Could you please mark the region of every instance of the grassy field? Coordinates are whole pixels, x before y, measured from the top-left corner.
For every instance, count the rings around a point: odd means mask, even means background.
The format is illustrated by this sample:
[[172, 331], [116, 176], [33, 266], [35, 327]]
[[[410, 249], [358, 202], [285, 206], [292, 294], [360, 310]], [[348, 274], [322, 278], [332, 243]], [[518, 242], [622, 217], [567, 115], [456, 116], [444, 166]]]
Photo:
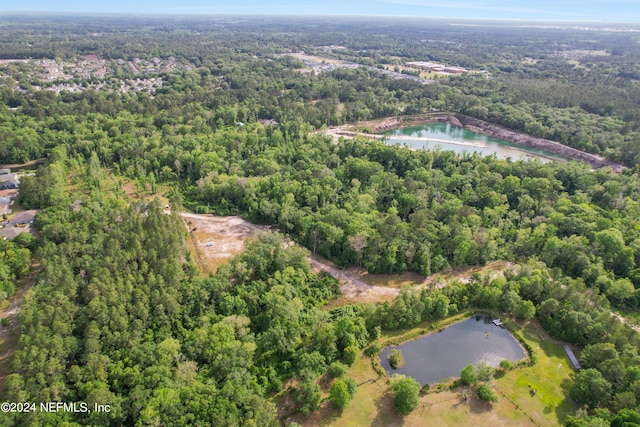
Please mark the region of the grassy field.
[[[565, 353], [562, 345], [548, 336], [536, 320], [528, 323], [523, 327], [516, 327], [525, 339], [534, 349], [538, 358], [536, 365], [529, 367], [525, 367], [507, 372], [504, 377], [495, 382], [500, 391], [513, 400], [540, 425], [559, 425], [567, 416], [574, 413], [577, 407], [571, 400], [565, 399], [571, 382], [572, 366]], [[530, 391], [535, 389], [535, 395]]]
[[[439, 392], [432, 386], [432, 391], [421, 397], [418, 408], [406, 417], [399, 416], [393, 408], [388, 378], [377, 374], [370, 359], [361, 354], [346, 375], [354, 378], [359, 385], [355, 398], [345, 410], [341, 413], [328, 402], [324, 402], [321, 409], [307, 418], [297, 414], [286, 419], [286, 424], [294, 420], [305, 426], [422, 426], [426, 425], [445, 426], [557, 426], [578, 408], [565, 398], [572, 370], [561, 345], [548, 337], [536, 321], [513, 326], [535, 350], [539, 361], [533, 366], [514, 369], [491, 382], [499, 397], [498, 403], [486, 404], [476, 398], [472, 390], [467, 390], [469, 398], [463, 399], [463, 387]], [[414, 329], [382, 334], [380, 341], [400, 340], [430, 326], [423, 324]], [[461, 319], [466, 315], [459, 315], [444, 322]]]
[[[430, 71], [421, 71], [419, 75], [420, 78], [432, 79], [436, 79], [442, 77], [448, 76], [450, 73], [437, 73]], [[395, 71], [396, 66], [400, 72], [407, 70], [413, 72], [418, 70], [409, 67], [405, 67], [401, 65], [384, 65], [385, 69], [389, 71]]]

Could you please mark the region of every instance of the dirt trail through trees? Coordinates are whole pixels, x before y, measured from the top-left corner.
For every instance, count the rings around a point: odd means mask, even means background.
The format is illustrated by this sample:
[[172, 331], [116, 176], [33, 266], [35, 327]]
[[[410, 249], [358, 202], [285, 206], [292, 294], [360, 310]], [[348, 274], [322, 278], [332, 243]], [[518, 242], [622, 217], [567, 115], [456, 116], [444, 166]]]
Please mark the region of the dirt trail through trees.
[[2, 303], [0, 310], [0, 319], [8, 318], [9, 324], [6, 326], [0, 325], [0, 397], [4, 395], [4, 381], [9, 371], [8, 366], [9, 361], [16, 348], [20, 334], [17, 316], [19, 314], [25, 293], [34, 285], [37, 271], [35, 271], [19, 285], [16, 293], [7, 300]]
[[399, 289], [395, 288], [390, 288], [370, 285], [359, 279], [358, 276], [348, 271], [339, 270], [330, 264], [331, 263], [318, 257], [309, 256], [309, 260], [312, 267], [320, 270], [343, 282], [340, 288], [342, 292], [346, 297], [367, 299], [373, 297], [386, 295], [389, 296], [395, 296], [399, 294]]
[[38, 271], [34, 271], [26, 278], [21, 280], [21, 283], [18, 284], [16, 292], [0, 305], [0, 319], [5, 318], [9, 319], [10, 325], [11, 326], [5, 327], [0, 326], [0, 338], [4, 338], [12, 330], [15, 325], [16, 316], [20, 311], [25, 294], [33, 285]]
[[[200, 267], [204, 274], [213, 273], [224, 262], [243, 251], [244, 247], [244, 241], [259, 231], [268, 230], [268, 227], [253, 224], [239, 217], [223, 217], [211, 215], [187, 213], [181, 214], [193, 243], [190, 247], [194, 260]], [[344, 296], [360, 300], [371, 300], [379, 296], [397, 296], [400, 289], [369, 285], [360, 279], [357, 274], [337, 269], [332, 263], [325, 259], [316, 256], [308, 258], [313, 268], [323, 271], [343, 282], [340, 288]]]

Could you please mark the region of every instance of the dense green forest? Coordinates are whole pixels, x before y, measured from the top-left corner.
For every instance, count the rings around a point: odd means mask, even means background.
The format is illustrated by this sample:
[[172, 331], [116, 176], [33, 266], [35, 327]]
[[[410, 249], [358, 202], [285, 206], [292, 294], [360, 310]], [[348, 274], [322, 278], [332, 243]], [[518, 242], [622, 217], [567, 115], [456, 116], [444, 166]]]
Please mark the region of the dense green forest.
[[[584, 370], [577, 374], [568, 396], [588, 409], [566, 420], [568, 426], [640, 425], [640, 359], [638, 334], [611, 315], [611, 309], [640, 310], [640, 153], [637, 32], [597, 30], [587, 43], [579, 30], [451, 27], [440, 21], [410, 21], [402, 25], [337, 19], [316, 32], [317, 21], [265, 18], [239, 22], [158, 18], [15, 18], [0, 21], [0, 51], [5, 58], [75, 58], [92, 53], [110, 61], [175, 57], [183, 67], [159, 73], [164, 85], [153, 93], [109, 90], [51, 91], [32, 71], [33, 63], [0, 62], [0, 163], [19, 163], [46, 157], [46, 165], [20, 181], [20, 205], [41, 210], [36, 218], [39, 240], [24, 237], [0, 244], [0, 300], [9, 297], [35, 257], [40, 264], [35, 286], [26, 294], [20, 315], [20, 339], [5, 382], [6, 400], [85, 402], [111, 405], [111, 412], [5, 414], [8, 425], [278, 425], [278, 412], [271, 396], [287, 388], [301, 414], [317, 410], [323, 397], [316, 378], [349, 365], [382, 332], [413, 326], [473, 308], [497, 310], [524, 321], [536, 317], [553, 337], [581, 346]], [[318, 130], [347, 122], [425, 112], [435, 109], [459, 112], [605, 156], [629, 166], [622, 174], [573, 162], [511, 161], [445, 151], [413, 151], [362, 138], [335, 142]], [[325, 306], [341, 293], [335, 278], [311, 273], [307, 254], [317, 253], [342, 266], [358, 265], [373, 273], [416, 272], [425, 276], [449, 267], [484, 264], [497, 258], [519, 264], [502, 278], [475, 277], [468, 284], [452, 283], [441, 289], [404, 289], [392, 303]], [[280, 232], [261, 234], [248, 243], [247, 250], [209, 277], [199, 276], [185, 244], [185, 228], [177, 212], [182, 209], [201, 213], [238, 214], [253, 222], [275, 226]], [[432, 84], [387, 78], [374, 67], [414, 60], [431, 60], [490, 71], [490, 79], [483, 74], [443, 78]], [[327, 44], [345, 47], [323, 54], [373, 67], [304, 74], [302, 62], [280, 54], [300, 50], [321, 52]], [[155, 192], [162, 185], [172, 203], [169, 215], [159, 201], [131, 201], [124, 192], [124, 179]], [[581, 57], [578, 66], [557, 53], [571, 50], [608, 53]], [[136, 78], [120, 69], [106, 80]], [[301, 246], [283, 244], [291, 238]]]

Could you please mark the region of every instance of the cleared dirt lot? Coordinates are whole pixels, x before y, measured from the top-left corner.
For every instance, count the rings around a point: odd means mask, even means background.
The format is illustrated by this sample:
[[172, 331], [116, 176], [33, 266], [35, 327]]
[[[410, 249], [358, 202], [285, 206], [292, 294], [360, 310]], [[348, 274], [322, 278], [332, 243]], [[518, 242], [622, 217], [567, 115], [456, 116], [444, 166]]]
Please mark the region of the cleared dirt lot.
[[[245, 240], [261, 231], [267, 231], [270, 227], [255, 225], [237, 216], [223, 217], [203, 214], [183, 213], [181, 215], [189, 232], [189, 246], [194, 260], [203, 274], [213, 273], [225, 262], [243, 251]], [[364, 282], [355, 274], [348, 270], [339, 270], [332, 263], [321, 257], [316, 256], [309, 258], [312, 268], [324, 271], [341, 281], [341, 290], [344, 296], [359, 301], [377, 301], [381, 298], [391, 299], [399, 293], [399, 289], [380, 286], [373, 286]]]
[[237, 216], [223, 217], [203, 214], [183, 213], [181, 215], [189, 231], [190, 247], [194, 260], [204, 274], [214, 273], [223, 263], [243, 251], [245, 240], [254, 235], [259, 231], [268, 230], [268, 227], [253, 224]]

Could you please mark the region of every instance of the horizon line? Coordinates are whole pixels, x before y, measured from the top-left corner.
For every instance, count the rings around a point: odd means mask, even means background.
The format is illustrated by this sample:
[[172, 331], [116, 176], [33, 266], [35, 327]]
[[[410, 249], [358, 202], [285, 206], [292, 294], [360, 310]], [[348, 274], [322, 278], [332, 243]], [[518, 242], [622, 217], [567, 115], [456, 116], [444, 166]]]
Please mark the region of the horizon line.
[[426, 16], [404, 15], [372, 14], [326, 13], [262, 13], [230, 12], [151, 12], [116, 11], [104, 12], [97, 11], [57, 10], [0, 10], [0, 16], [5, 15], [61, 15], [102, 16], [172, 16], [176, 17], [181, 16], [195, 17], [218, 16], [251, 17], [292, 17], [296, 16], [307, 17], [348, 17], [371, 18], [392, 18], [415, 19], [489, 21], [498, 21], [503, 22], [507, 21], [520, 22], [571, 23], [616, 24], [625, 24], [640, 25], [637, 21], [598, 20], [586, 19], [554, 19], [544, 18], [530, 19], [511, 17], [507, 18], [493, 17], [470, 17], [448, 16]]

